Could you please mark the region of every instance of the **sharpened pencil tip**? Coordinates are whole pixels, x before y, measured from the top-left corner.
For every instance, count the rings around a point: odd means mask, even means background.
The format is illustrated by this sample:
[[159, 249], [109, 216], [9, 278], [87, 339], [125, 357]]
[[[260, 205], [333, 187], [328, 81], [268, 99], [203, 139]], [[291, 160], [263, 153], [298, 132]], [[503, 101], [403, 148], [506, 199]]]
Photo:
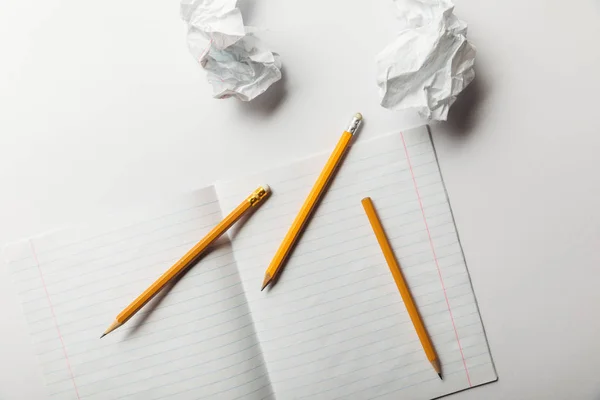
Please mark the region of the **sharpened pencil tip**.
[[438, 377], [439, 376], [442, 381], [443, 379], [442, 374], [440, 373], [438, 373]]
[[108, 327], [100, 338], [101, 338], [105, 336], [113, 331], [122, 325], [122, 323], [121, 323], [116, 320]]
[[261, 291], [262, 291], [266, 288], [271, 281], [272, 278], [270, 274], [266, 273], [262, 284]]

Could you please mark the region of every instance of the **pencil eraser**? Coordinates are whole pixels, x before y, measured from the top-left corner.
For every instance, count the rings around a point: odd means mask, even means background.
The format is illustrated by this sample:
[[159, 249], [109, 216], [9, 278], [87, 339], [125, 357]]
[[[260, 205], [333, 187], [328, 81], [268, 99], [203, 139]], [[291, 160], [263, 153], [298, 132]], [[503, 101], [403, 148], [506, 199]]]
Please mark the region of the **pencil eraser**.
[[269, 193], [270, 192], [270, 188], [269, 185], [265, 184], [262, 184], [261, 186], [265, 191], [265, 192]]

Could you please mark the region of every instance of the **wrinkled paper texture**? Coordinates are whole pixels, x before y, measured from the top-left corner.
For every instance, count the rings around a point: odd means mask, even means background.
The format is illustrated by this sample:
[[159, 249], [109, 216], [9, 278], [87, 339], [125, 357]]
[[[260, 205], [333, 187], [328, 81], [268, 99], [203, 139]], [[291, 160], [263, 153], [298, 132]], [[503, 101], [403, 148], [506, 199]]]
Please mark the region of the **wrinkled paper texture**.
[[453, 15], [454, 5], [450, 0], [394, 0], [399, 12], [401, 30], [394, 41], [385, 48], [377, 57], [377, 82], [380, 89], [381, 105], [386, 108], [396, 110], [416, 110], [421, 116], [430, 120], [446, 120], [449, 109], [458, 95], [474, 78], [474, 60], [477, 49], [466, 39], [467, 24]]
[[235, 97], [244, 101], [250, 101], [267, 90], [274, 83], [281, 79], [281, 62], [278, 54], [269, 51], [259, 39], [251, 34], [245, 25], [240, 11], [236, 6], [237, 0], [181, 0], [181, 14], [183, 19], [188, 25], [187, 41], [191, 52], [207, 72], [207, 77], [213, 88], [213, 97], [221, 99], [231, 97]]

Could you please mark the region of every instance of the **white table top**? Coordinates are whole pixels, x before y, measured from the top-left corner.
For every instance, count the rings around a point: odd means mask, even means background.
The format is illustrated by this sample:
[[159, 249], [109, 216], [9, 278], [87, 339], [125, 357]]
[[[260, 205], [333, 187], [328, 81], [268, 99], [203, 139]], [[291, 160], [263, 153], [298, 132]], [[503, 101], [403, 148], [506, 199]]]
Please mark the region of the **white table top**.
[[[268, 28], [261, 36], [283, 57], [286, 79], [277, 88], [251, 104], [213, 100], [205, 76], [186, 49], [184, 24], [178, 18], [178, 2], [115, 1], [95, 3], [67, 0], [28, 2], [5, 0], [0, 5], [0, 35], [2, 39], [0, 69], [0, 239], [2, 243], [146, 200], [196, 188], [233, 175], [271, 166], [329, 148], [354, 112], [361, 111], [367, 119], [362, 134], [368, 136], [414, 126], [419, 120], [379, 108], [373, 59], [394, 33], [391, 2], [303, 1], [241, 0], [250, 24]], [[452, 396], [457, 399], [598, 399], [600, 394], [596, 360], [600, 359], [600, 320], [598, 315], [600, 267], [600, 205], [598, 94], [600, 90], [600, 1], [580, 0], [567, 3], [552, 0], [504, 1], [457, 0], [457, 15], [469, 22], [469, 36], [479, 49], [475, 82], [453, 108], [450, 122], [431, 127], [500, 381]], [[43, 399], [43, 385], [14, 289], [4, 270], [0, 274], [0, 399]]]

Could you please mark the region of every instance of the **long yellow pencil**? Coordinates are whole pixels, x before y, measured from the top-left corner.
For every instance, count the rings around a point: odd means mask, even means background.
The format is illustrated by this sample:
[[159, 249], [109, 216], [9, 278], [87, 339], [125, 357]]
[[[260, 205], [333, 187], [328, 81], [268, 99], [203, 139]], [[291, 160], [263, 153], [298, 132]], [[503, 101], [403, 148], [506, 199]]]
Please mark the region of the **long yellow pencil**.
[[373, 230], [386, 260], [407, 310], [418, 335], [420, 341], [428, 359], [441, 380], [442, 378], [440, 362], [426, 330], [420, 315], [405, 281], [399, 265], [395, 257], [373, 205], [372, 200], [368, 197], [361, 201]]
[[189, 266], [200, 256], [202, 252], [214, 242], [222, 235], [236, 222], [246, 213], [254, 207], [261, 204], [262, 200], [268, 196], [270, 190], [267, 185], [262, 185], [249, 196], [217, 225], [201, 240], [193, 247], [178, 261], [120, 313], [115, 320], [106, 330], [101, 337], [106, 335], [122, 325], [136, 313], [163, 288], [167, 283], [173, 279]]
[[362, 121], [362, 115], [358, 112], [354, 116], [348, 128], [342, 135], [305, 201], [266, 271], [261, 289], [262, 290], [272, 281], [279, 272], [310, 216], [314, 210], [327, 185], [341, 161], [345, 153], [352, 138], [357, 131]]

